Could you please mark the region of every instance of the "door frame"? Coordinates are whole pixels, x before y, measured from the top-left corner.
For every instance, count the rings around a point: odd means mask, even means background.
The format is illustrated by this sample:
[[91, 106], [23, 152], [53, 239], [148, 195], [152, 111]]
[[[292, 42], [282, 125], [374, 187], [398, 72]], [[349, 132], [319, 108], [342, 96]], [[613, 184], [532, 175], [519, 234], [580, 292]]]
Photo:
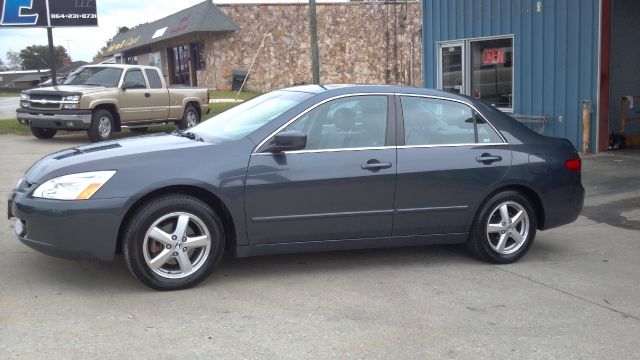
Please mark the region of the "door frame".
[[443, 54], [442, 50], [446, 47], [455, 47], [459, 46], [461, 49], [461, 65], [462, 87], [460, 94], [467, 94], [467, 83], [466, 64], [467, 60], [466, 57], [465, 40], [454, 40], [456, 41], [438, 42], [437, 45], [437, 52], [438, 56], [437, 61], [437, 89], [442, 91], [443, 87], [443, 74], [442, 70], [443, 66], [442, 56]]

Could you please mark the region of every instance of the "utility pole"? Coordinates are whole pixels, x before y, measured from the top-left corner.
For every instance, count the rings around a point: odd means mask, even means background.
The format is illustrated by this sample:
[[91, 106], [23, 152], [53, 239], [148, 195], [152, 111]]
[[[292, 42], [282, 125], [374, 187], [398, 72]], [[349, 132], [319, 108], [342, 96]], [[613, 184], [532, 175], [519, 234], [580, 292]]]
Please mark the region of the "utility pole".
[[53, 43], [52, 27], [48, 26], [47, 29], [48, 41], [49, 59], [51, 75], [52, 82], [52, 86], [57, 86], [56, 60], [55, 51]]
[[320, 67], [319, 54], [318, 43], [317, 28], [316, 5], [316, 0], [309, 0], [309, 25], [310, 29], [311, 51], [311, 60], [312, 66], [313, 84], [320, 84]]

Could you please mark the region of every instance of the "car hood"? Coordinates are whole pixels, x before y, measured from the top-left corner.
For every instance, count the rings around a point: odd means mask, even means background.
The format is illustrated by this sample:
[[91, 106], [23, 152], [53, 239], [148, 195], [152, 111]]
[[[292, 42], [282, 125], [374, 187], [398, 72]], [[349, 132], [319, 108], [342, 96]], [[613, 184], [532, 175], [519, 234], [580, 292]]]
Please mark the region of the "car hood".
[[164, 154], [168, 152], [188, 151], [194, 148], [217, 145], [211, 143], [193, 140], [173, 134], [156, 135], [111, 141], [77, 147], [50, 154], [34, 164], [25, 175], [25, 179], [30, 183], [40, 183], [59, 176], [80, 172], [104, 170], [115, 170], [143, 162], [151, 162], [162, 161]]
[[78, 93], [87, 94], [99, 92], [104, 91], [110, 89], [101, 86], [77, 85], [61, 85], [57, 86], [54, 86], [38, 88], [27, 91], [29, 95], [42, 94], [65, 93]]

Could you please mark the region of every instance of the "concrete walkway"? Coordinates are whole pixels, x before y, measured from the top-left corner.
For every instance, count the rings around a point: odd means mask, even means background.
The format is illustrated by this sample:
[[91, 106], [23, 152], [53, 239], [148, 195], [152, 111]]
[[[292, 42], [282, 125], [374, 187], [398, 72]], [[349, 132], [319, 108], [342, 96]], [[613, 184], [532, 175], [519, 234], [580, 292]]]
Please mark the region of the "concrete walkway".
[[244, 101], [245, 100], [237, 99], [238, 100], [232, 99], [211, 99], [210, 98], [209, 103], [232, 103], [236, 102], [239, 103]]
[[0, 120], [11, 119], [16, 119], [16, 110], [19, 106], [19, 97], [0, 97]]

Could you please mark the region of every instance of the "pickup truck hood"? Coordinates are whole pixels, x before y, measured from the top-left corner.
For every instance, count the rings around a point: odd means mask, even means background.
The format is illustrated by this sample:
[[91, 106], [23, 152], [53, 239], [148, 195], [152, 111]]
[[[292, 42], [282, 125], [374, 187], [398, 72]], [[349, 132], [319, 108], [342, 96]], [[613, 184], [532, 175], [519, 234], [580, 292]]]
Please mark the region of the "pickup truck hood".
[[26, 93], [31, 94], [41, 94], [64, 93], [78, 93], [87, 94], [99, 92], [108, 90], [111, 88], [100, 87], [102, 86], [77, 85], [58, 85], [60, 86], [55, 86], [38, 88], [27, 91]]
[[48, 155], [33, 165], [24, 176], [29, 183], [39, 184], [52, 178], [73, 173], [90, 171], [120, 169], [136, 166], [132, 164], [162, 162], [166, 158], [165, 154], [183, 151], [194, 151], [189, 149], [214, 145], [207, 142], [195, 141], [185, 137], [181, 137], [173, 134], [164, 134], [160, 135], [116, 140], [72, 148]]

